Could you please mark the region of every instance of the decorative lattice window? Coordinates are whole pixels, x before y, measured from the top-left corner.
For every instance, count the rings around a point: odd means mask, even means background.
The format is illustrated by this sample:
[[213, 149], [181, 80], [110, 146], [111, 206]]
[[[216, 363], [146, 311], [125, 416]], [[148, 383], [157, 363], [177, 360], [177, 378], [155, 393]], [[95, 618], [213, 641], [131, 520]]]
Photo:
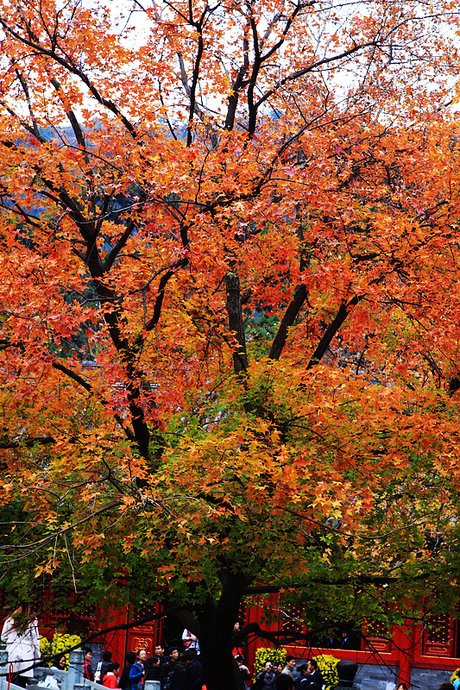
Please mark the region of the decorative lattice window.
[[362, 648], [368, 650], [382, 652], [389, 652], [391, 648], [391, 633], [384, 621], [367, 621], [363, 627]]
[[431, 643], [442, 644], [448, 643], [450, 635], [450, 617], [447, 613], [442, 615], [434, 616], [430, 616], [425, 632], [426, 640]]
[[285, 631], [294, 633], [303, 629], [303, 607], [288, 604], [280, 607], [280, 629]]
[[373, 638], [385, 638], [389, 636], [388, 631], [387, 625], [382, 621], [368, 621], [367, 626], [366, 633], [368, 637]]
[[450, 615], [446, 613], [447, 614], [431, 615], [427, 618], [427, 622], [424, 629], [423, 640], [423, 654], [445, 657], [454, 655], [454, 630], [453, 621]]

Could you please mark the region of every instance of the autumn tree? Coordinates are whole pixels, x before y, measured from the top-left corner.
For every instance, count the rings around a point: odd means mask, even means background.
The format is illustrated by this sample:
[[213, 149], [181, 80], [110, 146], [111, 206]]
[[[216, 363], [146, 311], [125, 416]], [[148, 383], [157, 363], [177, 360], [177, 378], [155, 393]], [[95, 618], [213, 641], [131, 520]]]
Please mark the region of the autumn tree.
[[85, 3], [80, 0], [0, 0], [1, 41], [0, 166], [2, 492], [1, 584], [10, 600], [31, 597], [42, 588], [73, 592], [86, 603], [162, 601], [200, 636], [208, 690], [235, 690], [231, 653], [232, 627], [244, 598], [277, 591], [290, 601], [310, 601], [305, 622], [314, 628], [325, 615], [357, 621], [386, 615], [398, 603], [420, 602], [422, 596], [451, 593], [457, 565], [459, 329], [458, 250], [459, 190], [457, 128], [450, 106], [455, 103], [457, 4], [448, 0], [268, 2], [163, 2]]

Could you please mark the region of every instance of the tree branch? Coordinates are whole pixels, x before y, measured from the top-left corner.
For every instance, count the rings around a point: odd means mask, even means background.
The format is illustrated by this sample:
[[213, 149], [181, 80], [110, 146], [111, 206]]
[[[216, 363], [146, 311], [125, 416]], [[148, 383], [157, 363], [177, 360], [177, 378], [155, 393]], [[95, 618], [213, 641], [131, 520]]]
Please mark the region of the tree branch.
[[[52, 363], [53, 368], [61, 372], [74, 381], [92, 395], [95, 395], [93, 387], [85, 379], [75, 372], [70, 369], [59, 361], [54, 360]], [[120, 415], [114, 412], [113, 414], [114, 418], [130, 441], [135, 441], [135, 438], [131, 429], [128, 428]], [[104, 406], [108, 407], [109, 405], [108, 401], [103, 398], [99, 400]]]
[[132, 137], [136, 138], [137, 134], [136, 129], [111, 100], [104, 97], [83, 71], [73, 64], [69, 57], [63, 58], [55, 52], [55, 46], [51, 49], [46, 48], [38, 43], [36, 38], [26, 38], [7, 24], [4, 19], [0, 17], [0, 24], [7, 33], [21, 43], [28, 46], [38, 53], [50, 58], [62, 66], [67, 71], [80, 79], [85, 85], [98, 103], [113, 113], [123, 124]]
[[275, 337], [272, 343], [269, 354], [270, 359], [278, 360], [286, 343], [289, 329], [294, 323], [301, 309], [307, 298], [308, 293], [305, 284], [300, 284], [295, 289], [293, 297], [284, 314]]
[[266, 92], [255, 104], [255, 108], [257, 109], [269, 98], [284, 85], [292, 81], [294, 81], [318, 68], [336, 61], [340, 60], [368, 47], [379, 45], [374, 38], [373, 40], [357, 45], [356, 44], [351, 48], [329, 58], [324, 58], [313, 63], [288, 75], [282, 79], [278, 80], [273, 87]]
[[364, 294], [360, 296], [356, 295], [347, 303], [342, 303], [339, 308], [333, 320], [327, 328], [307, 365], [307, 369], [309, 369], [316, 365], [321, 361], [328, 349], [332, 340], [335, 336], [353, 308], [364, 298]]
[[0, 439], [0, 449], [14, 449], [22, 447], [32, 447], [37, 444], [47, 445], [56, 443], [56, 438], [49, 436], [39, 436], [35, 437], [28, 437], [23, 440], [4, 440]]

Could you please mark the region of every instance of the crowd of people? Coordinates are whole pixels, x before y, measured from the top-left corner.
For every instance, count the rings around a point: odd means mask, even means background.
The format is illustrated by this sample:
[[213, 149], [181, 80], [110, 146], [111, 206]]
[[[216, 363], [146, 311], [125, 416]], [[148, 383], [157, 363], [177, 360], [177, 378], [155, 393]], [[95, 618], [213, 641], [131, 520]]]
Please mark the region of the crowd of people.
[[311, 659], [296, 667], [296, 660], [293, 656], [287, 655], [284, 665], [267, 662], [264, 669], [258, 673], [252, 688], [256, 690], [322, 690], [324, 680], [322, 675], [315, 660]]
[[[146, 680], [158, 681], [162, 690], [203, 690], [203, 668], [200, 658], [200, 645], [196, 635], [185, 629], [182, 635], [182, 645], [169, 648], [167, 654], [163, 644], [157, 643], [151, 656], [143, 649], [127, 653], [124, 667], [114, 660], [110, 651], [105, 651], [94, 669], [92, 663], [92, 653], [90, 649], [85, 650], [83, 673], [85, 678], [112, 689], [129, 690], [143, 690]], [[25, 688], [33, 675], [33, 670], [41, 658], [37, 620], [29, 605], [23, 605], [5, 620], [1, 633], [1, 639], [6, 645], [8, 655], [9, 677], [14, 684]], [[240, 674], [242, 687], [254, 690], [322, 690], [324, 680], [315, 659], [310, 659], [297, 667], [295, 657], [287, 655], [284, 666], [268, 661], [263, 669], [254, 678], [245, 662], [242, 647], [235, 647], [232, 652]], [[50, 671], [66, 671], [67, 661], [65, 654], [60, 654], [52, 662]], [[454, 673], [453, 683], [442, 683], [439, 690], [460, 690], [460, 669]], [[54, 684], [43, 685], [51, 690], [59, 690], [60, 686], [54, 674], [50, 674], [49, 682]], [[405, 683], [400, 683], [396, 690], [409, 690]], [[238, 622], [233, 631], [238, 632]]]
[[[145, 649], [127, 653], [123, 670], [118, 662], [113, 659], [110, 651], [104, 651], [101, 659], [94, 669], [92, 663], [92, 653], [90, 649], [85, 649], [83, 671], [84, 677], [111, 689], [134, 690], [143, 690], [145, 681], [154, 680], [161, 682], [161, 690], [203, 690], [203, 670], [199, 655], [200, 651], [199, 642], [196, 636], [188, 630], [183, 631], [181, 648], [170, 648], [166, 655], [164, 646], [160, 643], [155, 646], [153, 655], [149, 656]], [[8, 657], [8, 678], [15, 685], [25, 688], [34, 676], [34, 668], [42, 663], [37, 619], [27, 603], [15, 610], [5, 621], [1, 633], [1, 639], [5, 644]], [[41, 682], [41, 686], [54, 690], [60, 690], [60, 677], [54, 671], [65, 671], [67, 667], [66, 655], [62, 654], [54, 658], [49, 667], [50, 672]]]
[[[96, 680], [106, 687], [127, 690], [142, 690], [146, 680], [156, 680], [160, 682], [161, 690], [203, 690], [203, 670], [199, 655], [199, 644], [195, 637], [196, 644], [192, 647], [186, 646], [181, 652], [176, 646], [169, 649], [167, 655], [162, 644], [156, 644], [153, 656], [148, 656], [146, 650], [140, 650], [136, 653], [128, 652], [125, 666], [120, 675], [119, 665], [112, 662], [110, 652], [104, 652], [95, 672], [91, 666], [91, 650], [86, 651], [84, 666], [84, 676], [90, 680]], [[253, 677], [239, 648], [234, 648], [234, 657], [241, 675], [242, 687], [253, 690], [322, 690], [325, 682], [315, 659], [310, 659], [297, 666], [296, 659], [288, 654], [283, 665], [268, 661], [263, 669]], [[460, 679], [456, 679], [453, 684], [443, 682], [438, 690], [460, 690]], [[399, 683], [396, 690], [409, 690], [407, 683]]]
[[183, 650], [176, 647], [169, 648], [167, 654], [163, 644], [159, 643], [155, 645], [153, 655], [149, 656], [146, 649], [126, 653], [125, 666], [120, 670], [120, 665], [112, 660], [112, 655], [110, 651], [103, 652], [101, 660], [94, 670], [91, 663], [92, 659], [92, 653], [90, 649], [85, 649], [84, 666], [84, 676], [89, 680], [97, 682], [108, 688], [119, 688], [123, 690], [142, 690], [146, 681], [152, 680], [160, 683], [161, 690], [202, 690], [203, 684], [203, 669], [199, 654], [199, 643], [195, 637], [193, 646], [185, 644]]

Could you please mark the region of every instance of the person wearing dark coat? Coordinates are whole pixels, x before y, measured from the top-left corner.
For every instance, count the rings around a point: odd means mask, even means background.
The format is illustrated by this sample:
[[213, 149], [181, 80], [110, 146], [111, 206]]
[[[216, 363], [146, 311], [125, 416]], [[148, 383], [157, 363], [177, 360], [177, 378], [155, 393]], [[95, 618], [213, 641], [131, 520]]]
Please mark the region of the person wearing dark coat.
[[160, 681], [160, 665], [161, 661], [158, 656], [154, 655], [155, 656], [148, 657], [145, 662], [145, 680], [154, 681]]
[[201, 662], [198, 657], [195, 649], [187, 649], [184, 654], [184, 658], [186, 667], [186, 682], [185, 686], [186, 690], [202, 690], [203, 682], [203, 667]]
[[256, 690], [275, 690], [275, 684], [276, 674], [273, 668], [273, 664], [270, 662], [266, 662], [264, 669], [257, 674], [255, 682], [253, 685], [253, 688], [255, 685]]
[[165, 649], [162, 643], [156, 643], [154, 650], [154, 655], [147, 660], [145, 666], [145, 681], [150, 680], [160, 681], [162, 688], [163, 686], [163, 680], [167, 672], [167, 665], [169, 662], [169, 656], [165, 656]]
[[170, 661], [168, 665], [167, 673], [164, 679], [162, 687], [166, 690], [186, 690], [186, 668], [185, 661], [179, 655], [178, 650], [175, 649], [170, 652]]
[[102, 654], [101, 661], [98, 662], [95, 672], [94, 677], [95, 682], [102, 684], [105, 675], [107, 671], [108, 665], [112, 663], [112, 653], [106, 649]]
[[[281, 672], [276, 676], [275, 683], [275, 688], [278, 690], [289, 690], [294, 687], [294, 677], [293, 672], [296, 666], [295, 656], [289, 655], [286, 656], [285, 665]], [[286, 680], [287, 677], [290, 680]]]
[[352, 641], [348, 633], [348, 631], [342, 629], [341, 633], [341, 637], [339, 645], [341, 649], [352, 649], [353, 646]]
[[130, 651], [126, 653], [125, 661], [125, 665], [119, 680], [118, 687], [124, 690], [130, 690], [132, 684], [130, 680], [130, 671], [132, 666], [136, 660], [136, 656], [135, 652]]
[[275, 686], [276, 690], [293, 690], [294, 684], [293, 677], [286, 673], [280, 673], [276, 675], [275, 682]]
[[309, 664], [305, 663], [298, 667], [297, 666], [297, 670], [300, 674], [296, 680], [294, 684], [295, 690], [309, 690], [310, 686], [310, 679], [308, 669], [308, 665]]
[[308, 681], [308, 686], [309, 690], [321, 690], [324, 684], [324, 680], [320, 671], [317, 664], [316, 660], [312, 659], [307, 661], [307, 669], [308, 673], [306, 677], [307, 677]]

